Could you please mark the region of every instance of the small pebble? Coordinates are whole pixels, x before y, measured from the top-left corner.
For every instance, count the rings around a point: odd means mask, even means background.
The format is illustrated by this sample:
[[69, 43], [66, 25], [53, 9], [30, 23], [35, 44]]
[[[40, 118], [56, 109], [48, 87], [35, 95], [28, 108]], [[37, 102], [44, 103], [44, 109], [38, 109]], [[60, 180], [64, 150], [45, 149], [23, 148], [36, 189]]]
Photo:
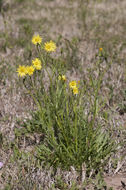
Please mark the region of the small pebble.
[[0, 168], [2, 168], [3, 167], [3, 163], [1, 161], [0, 163]]

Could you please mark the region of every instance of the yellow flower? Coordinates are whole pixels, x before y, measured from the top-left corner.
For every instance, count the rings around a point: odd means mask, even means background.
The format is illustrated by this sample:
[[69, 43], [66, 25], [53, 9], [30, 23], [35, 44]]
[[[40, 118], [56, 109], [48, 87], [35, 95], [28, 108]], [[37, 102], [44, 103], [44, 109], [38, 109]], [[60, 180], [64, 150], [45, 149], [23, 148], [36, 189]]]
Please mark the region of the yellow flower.
[[34, 45], [41, 44], [42, 40], [42, 38], [38, 35], [34, 35], [32, 38], [32, 42]]
[[41, 60], [37, 58], [33, 60], [32, 59], [32, 63], [35, 69], [40, 70], [41, 70], [42, 66], [41, 65]]
[[56, 49], [56, 44], [52, 41], [48, 42], [47, 41], [44, 45], [44, 49], [48, 52], [54, 52]]
[[69, 83], [69, 87], [73, 89], [74, 87], [75, 89], [77, 85], [76, 81], [72, 81]]
[[61, 80], [63, 78], [59, 75], [58, 79]]
[[28, 75], [32, 75], [33, 74], [35, 69], [34, 68], [33, 66], [28, 66], [26, 67], [27, 73]]
[[103, 48], [99, 48], [99, 51], [103, 51]]
[[58, 79], [61, 80], [66, 81], [66, 76], [64, 75], [59, 75]]
[[27, 74], [27, 70], [25, 66], [21, 66], [21, 64], [17, 70], [18, 74], [18, 76], [22, 77], [26, 75]]
[[73, 89], [73, 94], [75, 94], [75, 95], [79, 93], [78, 90], [78, 88], [76, 87], [74, 88]]
[[64, 75], [62, 75], [62, 80], [65, 81], [66, 81], [66, 76]]

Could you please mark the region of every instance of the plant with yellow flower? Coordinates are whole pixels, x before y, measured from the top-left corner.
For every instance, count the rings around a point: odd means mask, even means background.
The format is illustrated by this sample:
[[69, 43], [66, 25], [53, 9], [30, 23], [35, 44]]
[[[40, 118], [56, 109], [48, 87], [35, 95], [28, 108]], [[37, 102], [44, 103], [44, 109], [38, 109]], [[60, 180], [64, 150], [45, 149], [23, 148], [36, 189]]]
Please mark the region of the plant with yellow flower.
[[33, 61], [32, 59], [32, 63], [35, 69], [37, 70], [41, 70], [42, 66], [41, 64], [41, 60], [37, 58], [36, 57]]
[[73, 89], [73, 94], [76, 95], [79, 93], [78, 88], [76, 87], [74, 88]]
[[26, 71], [29, 76], [33, 75], [35, 68], [32, 66], [26, 66]]
[[99, 48], [100, 53], [102, 50], [103, 52], [103, 48]]
[[77, 85], [76, 81], [73, 81], [69, 82], [69, 87], [72, 88], [72, 89], [77, 87]]
[[42, 38], [38, 35], [34, 35], [32, 38], [32, 43], [35, 45], [39, 44], [40, 45], [42, 41]]
[[64, 75], [59, 75], [58, 79], [61, 80], [66, 81], [66, 76]]
[[46, 42], [44, 45], [44, 49], [48, 52], [54, 52], [56, 49], [56, 44], [52, 41], [48, 41], [50, 42]]
[[[56, 44], [52, 41], [42, 43], [42, 38], [38, 35], [32, 37], [32, 43], [36, 45], [42, 44], [36, 48], [38, 57], [32, 60], [32, 65], [28, 66], [20, 65], [17, 71], [19, 76], [24, 77], [33, 75], [33, 77], [25, 77], [22, 81], [27, 92], [33, 99], [38, 109], [32, 115], [31, 122], [26, 123], [26, 131], [36, 133], [42, 134], [44, 137], [35, 148], [37, 159], [43, 163], [57, 168], [70, 169], [72, 164], [73, 167], [78, 170], [83, 170], [83, 164], [85, 164], [87, 169], [85, 174], [89, 176], [92, 171], [95, 172], [91, 175], [96, 175], [96, 171], [100, 168], [100, 173], [103, 165], [108, 160], [105, 158], [109, 158], [114, 146], [115, 142], [112, 143], [109, 134], [105, 133], [100, 124], [98, 118], [98, 114], [101, 118], [101, 109], [96, 109], [104, 105], [104, 100], [99, 97], [101, 93], [100, 88], [102, 85], [104, 71], [101, 70], [100, 64], [105, 60], [104, 55], [104, 51], [101, 47], [98, 52], [99, 59], [97, 66], [95, 65], [92, 71], [88, 73], [89, 80], [85, 81], [86, 85], [82, 86], [84, 82], [73, 80], [67, 83], [65, 73], [67, 69], [64, 64], [64, 55], [54, 58], [46, 52], [52, 52], [56, 50]], [[93, 73], [95, 69], [99, 69], [97, 78]], [[43, 63], [43, 71], [38, 72], [34, 70], [41, 70]], [[44, 82], [47, 81], [47, 84]]]
[[73, 93], [74, 95], [75, 93], [75, 95], [79, 93], [77, 85], [77, 82], [76, 81], [73, 81], [69, 82], [69, 87], [72, 89]]
[[18, 74], [18, 76], [23, 77], [27, 74], [27, 71], [26, 66], [22, 66], [20, 64], [17, 70]]

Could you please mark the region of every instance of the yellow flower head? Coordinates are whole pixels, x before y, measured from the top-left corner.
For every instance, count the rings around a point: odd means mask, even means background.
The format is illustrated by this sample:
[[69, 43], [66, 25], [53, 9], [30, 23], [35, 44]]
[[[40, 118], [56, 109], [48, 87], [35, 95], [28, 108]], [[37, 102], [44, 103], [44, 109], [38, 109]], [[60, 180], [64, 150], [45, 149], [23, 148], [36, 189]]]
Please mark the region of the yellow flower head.
[[35, 69], [37, 70], [41, 70], [42, 66], [41, 65], [41, 60], [37, 58], [36, 57], [33, 61], [32, 59], [32, 63]]
[[103, 51], [103, 48], [99, 48], [99, 51]]
[[17, 70], [18, 74], [18, 76], [22, 77], [26, 75], [27, 74], [27, 70], [25, 66], [21, 66], [21, 64]]
[[44, 45], [44, 49], [48, 52], [54, 52], [56, 49], [56, 44], [52, 41], [48, 42], [47, 41]]
[[59, 75], [58, 79], [61, 80], [63, 78]]
[[34, 72], [34, 70], [35, 70], [33, 66], [28, 66], [26, 67], [27, 73], [27, 74], [31, 76]]
[[66, 81], [66, 76], [64, 75], [59, 75], [58, 79], [61, 80]]
[[34, 45], [41, 44], [42, 40], [42, 38], [38, 35], [34, 35], [32, 38], [32, 42]]
[[76, 81], [72, 81], [69, 83], [69, 87], [73, 89], [74, 87], [75, 89], [77, 85]]
[[66, 76], [64, 75], [62, 75], [62, 80], [65, 81], [66, 81]]
[[79, 93], [78, 90], [78, 88], [76, 87], [74, 88], [73, 89], [73, 94], [75, 95]]

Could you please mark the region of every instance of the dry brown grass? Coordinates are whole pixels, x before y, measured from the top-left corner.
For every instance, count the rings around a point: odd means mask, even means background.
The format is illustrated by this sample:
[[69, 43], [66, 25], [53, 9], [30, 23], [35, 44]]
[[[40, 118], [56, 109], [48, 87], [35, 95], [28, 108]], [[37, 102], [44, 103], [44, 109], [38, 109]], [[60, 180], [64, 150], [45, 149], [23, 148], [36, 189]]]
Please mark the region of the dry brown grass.
[[[19, 163], [11, 163], [10, 159], [10, 155], [13, 154], [10, 147], [8, 147], [9, 143], [14, 140], [14, 129], [18, 119], [23, 119], [29, 116], [28, 112], [34, 108], [33, 102], [23, 93], [23, 90], [18, 81], [17, 74], [15, 73], [17, 65], [22, 62], [27, 62], [31, 59], [30, 55], [31, 51], [30, 42], [31, 37], [35, 32], [39, 32], [44, 38], [51, 38], [56, 39], [59, 34], [70, 40], [75, 36], [78, 41], [78, 45], [80, 53], [79, 58], [82, 67], [81, 71], [82, 75], [86, 73], [86, 69], [94, 63], [95, 55], [99, 47], [103, 47], [108, 52], [108, 56], [112, 63], [110, 68], [104, 79], [104, 85], [107, 88], [103, 90], [104, 96], [107, 100], [107, 106], [106, 110], [110, 113], [110, 118], [108, 122], [108, 126], [113, 126], [112, 128], [115, 132], [115, 140], [126, 142], [126, 94], [125, 97], [122, 91], [126, 90], [126, 37], [125, 33], [126, 29], [126, 1], [124, 0], [89, 1], [79, 0], [53, 0], [23, 1], [21, 2], [8, 0], [3, 3], [4, 18], [0, 13], [0, 93], [0, 132], [3, 136], [3, 143], [2, 148], [0, 151], [0, 161], [4, 162], [4, 166], [0, 171], [0, 189], [2, 189], [9, 180], [10, 177], [12, 183], [17, 177], [17, 173], [19, 172], [18, 165]], [[114, 189], [121, 185], [121, 180], [126, 181], [125, 175], [126, 173], [126, 163], [125, 159], [126, 153], [124, 146], [118, 153], [117, 157], [123, 157], [113, 170], [110, 162], [109, 174], [113, 174], [122, 172], [123, 178], [119, 178], [119, 182]], [[46, 173], [48, 177], [47, 182], [43, 182], [43, 188], [54, 180]], [[74, 68], [74, 73], [70, 74], [76, 78], [78, 78], [78, 72]], [[41, 184], [44, 173], [37, 182]], [[41, 173], [44, 171], [38, 171], [38, 174], [33, 172], [33, 176]], [[112, 186], [109, 179], [108, 183]], [[22, 162], [19, 166], [22, 167]]]

